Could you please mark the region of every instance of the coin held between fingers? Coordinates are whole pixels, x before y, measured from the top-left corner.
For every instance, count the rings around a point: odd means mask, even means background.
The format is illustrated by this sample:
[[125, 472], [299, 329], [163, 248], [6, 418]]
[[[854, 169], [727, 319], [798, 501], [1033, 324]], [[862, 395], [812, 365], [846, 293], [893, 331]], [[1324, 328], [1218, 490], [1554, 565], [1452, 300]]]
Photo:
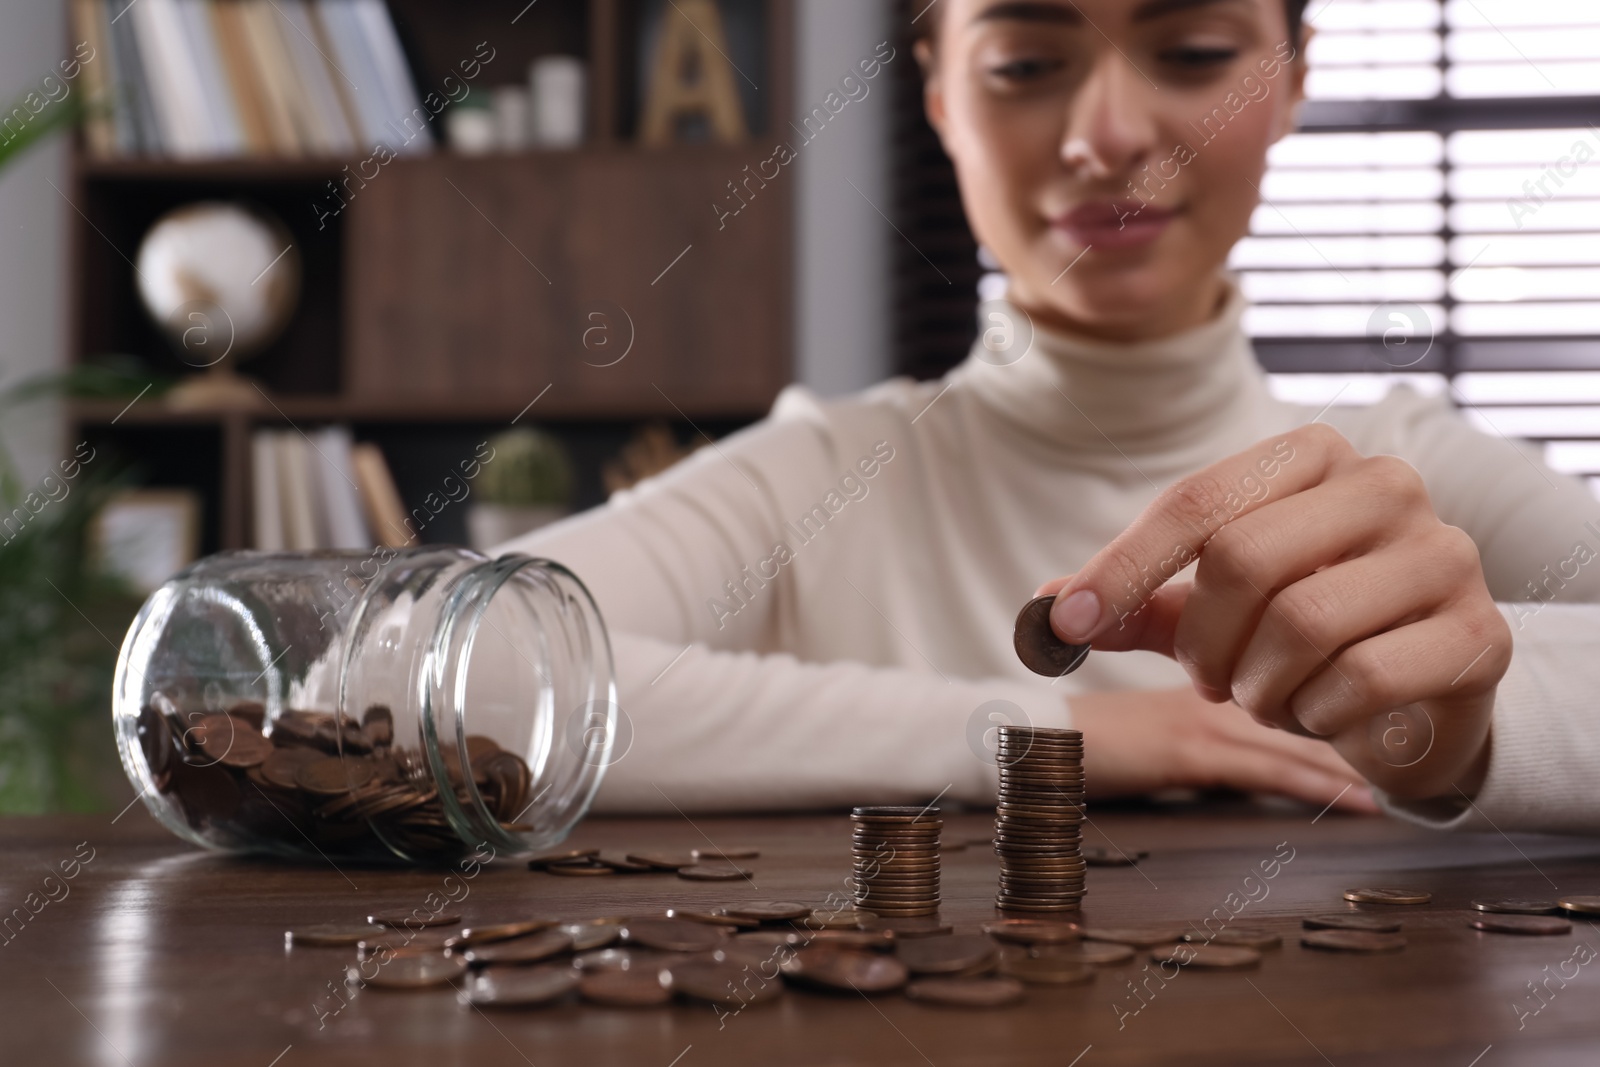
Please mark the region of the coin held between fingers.
[[1050, 627], [1050, 614], [1056, 596], [1047, 594], [1030, 600], [1017, 615], [1014, 632], [1014, 646], [1020, 660], [1033, 672], [1050, 677], [1058, 677], [1076, 670], [1088, 655], [1090, 645], [1072, 645], [1061, 640]]

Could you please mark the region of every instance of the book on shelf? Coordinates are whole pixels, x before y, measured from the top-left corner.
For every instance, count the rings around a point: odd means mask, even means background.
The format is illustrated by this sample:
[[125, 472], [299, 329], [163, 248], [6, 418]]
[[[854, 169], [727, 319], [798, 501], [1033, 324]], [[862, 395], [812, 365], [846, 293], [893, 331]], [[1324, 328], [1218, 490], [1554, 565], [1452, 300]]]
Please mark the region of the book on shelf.
[[[256, 548], [266, 550], [368, 549], [384, 539], [379, 521], [404, 513], [392, 477], [375, 445], [354, 443], [348, 427], [331, 426], [306, 434], [296, 430], [257, 430], [252, 439], [252, 474], [253, 542]], [[395, 527], [404, 535], [402, 520]]]
[[427, 152], [433, 144], [428, 112], [422, 107], [395, 25], [383, 0], [139, 0], [72, 0], [70, 11], [76, 36], [93, 44], [103, 64], [93, 67], [89, 85], [102, 109], [87, 124], [85, 138], [89, 153], [98, 158], [139, 156], [184, 159], [251, 157], [346, 157], [384, 147], [397, 156]]

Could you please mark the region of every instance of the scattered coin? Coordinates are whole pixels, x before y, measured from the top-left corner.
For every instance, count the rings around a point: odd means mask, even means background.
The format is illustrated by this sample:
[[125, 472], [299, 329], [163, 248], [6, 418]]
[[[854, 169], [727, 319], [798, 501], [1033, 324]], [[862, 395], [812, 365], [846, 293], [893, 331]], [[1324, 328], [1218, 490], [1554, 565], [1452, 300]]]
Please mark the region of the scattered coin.
[[677, 919], [650, 919], [630, 920], [621, 927], [620, 936], [625, 942], [663, 951], [676, 952], [699, 952], [712, 950], [719, 946], [728, 935], [720, 927]]
[[1471, 906], [1476, 910], [1494, 913], [1540, 915], [1553, 914], [1559, 910], [1559, 905], [1555, 901], [1511, 899], [1494, 899], [1492, 900], [1473, 900]]
[[759, 921], [742, 919], [730, 915], [721, 909], [692, 909], [673, 907], [665, 910], [665, 918], [705, 923], [709, 925], [740, 929], [754, 929], [760, 925]]
[[897, 939], [941, 936], [950, 934], [953, 929], [952, 925], [935, 917], [901, 917], [877, 916], [862, 921], [862, 927], [869, 930], [887, 931]]
[[379, 989], [419, 989], [446, 984], [466, 970], [468, 962], [459, 956], [429, 953], [395, 955], [384, 962], [370, 975], [363, 974], [361, 966], [353, 965], [348, 969], [348, 978], [351, 984], [362, 984]]
[[1600, 915], [1600, 896], [1587, 895], [1562, 897], [1558, 902], [1560, 908], [1569, 912], [1590, 915]]
[[1050, 626], [1049, 615], [1056, 598], [1053, 594], [1035, 598], [1024, 605], [1017, 617], [1014, 628], [1014, 648], [1020, 660], [1033, 672], [1052, 677], [1057, 677], [1074, 671], [1084, 660], [1089, 652], [1090, 645], [1072, 645], [1061, 640]]
[[1082, 928], [1077, 923], [1049, 920], [1019, 919], [1002, 919], [982, 923], [981, 928], [984, 933], [1000, 940], [1026, 944], [1054, 944], [1076, 942], [1083, 938]]
[[999, 970], [1002, 975], [1014, 978], [1032, 984], [1069, 985], [1082, 984], [1093, 981], [1095, 972], [1091, 967], [1066, 957], [1053, 955], [1047, 956], [1024, 956], [1004, 958], [1000, 961]]
[[466, 961], [474, 966], [501, 965], [523, 965], [539, 962], [573, 949], [573, 938], [560, 930], [545, 930], [534, 934], [467, 947], [462, 954]]
[[881, 953], [860, 951], [823, 945], [803, 948], [780, 962], [780, 969], [787, 979], [805, 985], [868, 994], [889, 992], [904, 986], [908, 977], [908, 970], [905, 964], [894, 956]]
[[803, 936], [806, 943], [828, 945], [835, 947], [888, 951], [896, 946], [897, 940], [891, 932], [884, 930], [834, 929], [821, 929], [807, 932]]
[[1083, 936], [1088, 940], [1118, 943], [1138, 947], [1151, 947], [1165, 945], [1182, 940], [1187, 932], [1185, 928], [1174, 924], [1124, 927], [1084, 927]]
[[1192, 930], [1185, 934], [1184, 940], [1190, 943], [1263, 949], [1279, 947], [1282, 943], [1281, 935], [1267, 928], [1251, 926], [1229, 926], [1214, 932], [1203, 933]]
[[608, 968], [582, 971], [577, 983], [579, 992], [584, 999], [609, 1006], [641, 1007], [658, 1005], [669, 1002], [673, 993], [662, 980], [659, 968], [646, 967], [640, 969]]
[[710, 847], [706, 848], [695, 848], [691, 850], [694, 861], [703, 862], [710, 860], [721, 860], [726, 861], [755, 859], [760, 857], [759, 849], [748, 847]]
[[696, 857], [690, 854], [681, 855], [650, 852], [631, 852], [626, 854], [626, 859], [634, 863], [648, 866], [657, 869], [675, 871], [684, 867], [693, 866], [697, 861]]
[[812, 913], [812, 908], [807, 905], [786, 901], [758, 901], [726, 906], [722, 911], [735, 919], [745, 919], [767, 922], [804, 919]]
[[1083, 849], [1083, 856], [1088, 865], [1109, 867], [1122, 866], [1132, 866], [1149, 856], [1148, 851], [1140, 850], [1129, 852], [1118, 849], [1110, 849], [1097, 846]]
[[621, 854], [601, 852], [598, 856], [594, 857], [592, 862], [608, 867], [618, 873], [630, 874], [649, 873], [663, 870], [658, 866], [646, 863], [634, 861]]
[[493, 968], [484, 972], [467, 985], [463, 998], [476, 1007], [526, 1007], [544, 1004], [560, 999], [579, 984], [578, 972], [565, 965], [545, 965], [525, 968]]
[[1348, 889], [1342, 894], [1345, 900], [1356, 903], [1398, 905], [1422, 905], [1431, 902], [1433, 896], [1428, 891], [1408, 888], [1386, 887]]
[[547, 865], [542, 869], [548, 874], [566, 877], [614, 876], [619, 872], [610, 865], [593, 862], [583, 863], [559, 863]]
[[599, 855], [599, 849], [575, 849], [543, 854], [532, 858], [527, 861], [527, 865], [530, 870], [541, 870], [553, 865], [563, 863], [584, 862]]
[[611, 923], [571, 923], [560, 925], [557, 930], [571, 938], [573, 952], [582, 952], [602, 948], [615, 942], [620, 936], [620, 925]]
[[1563, 935], [1571, 932], [1572, 924], [1567, 919], [1552, 915], [1506, 914], [1486, 914], [1473, 919], [1470, 925], [1475, 929], [1492, 932], [1538, 936]]
[[919, 975], [960, 973], [993, 961], [998, 953], [998, 947], [990, 938], [980, 935], [953, 935], [944, 937], [911, 939], [897, 943], [896, 954], [911, 973]]
[[1174, 962], [1181, 966], [1207, 970], [1220, 970], [1243, 969], [1257, 966], [1261, 959], [1259, 951], [1249, 947], [1186, 943], [1154, 949], [1150, 954], [1151, 961], [1159, 963]]
[[525, 920], [493, 924], [475, 924], [471, 927], [464, 928], [445, 942], [448, 947], [464, 946], [482, 944], [519, 937], [551, 928], [555, 923], [551, 920]]
[[746, 965], [729, 961], [689, 960], [671, 964], [662, 973], [664, 981], [673, 994], [726, 1006], [739, 1007], [773, 1000], [783, 993], [782, 982], [761, 980], [761, 975], [753, 982]]
[[415, 928], [453, 925], [461, 922], [461, 916], [457, 913], [447, 911], [429, 912], [421, 908], [406, 910], [397, 908], [372, 913], [368, 918], [370, 923], [395, 928]]
[[1082, 965], [1112, 965], [1126, 962], [1135, 958], [1136, 950], [1131, 946], [1117, 943], [1084, 941], [1075, 944], [1061, 945], [1036, 945], [1031, 948], [1030, 955], [1040, 958], [1051, 958]]
[[1307, 917], [1302, 920], [1302, 926], [1307, 929], [1327, 929], [1381, 933], [1396, 933], [1402, 928], [1399, 920], [1386, 917], [1355, 912], [1347, 912]]
[[934, 978], [921, 978], [911, 982], [905, 988], [906, 995], [912, 999], [940, 1005], [979, 1008], [996, 1008], [1015, 1003], [1023, 998], [1024, 985], [1016, 979], [1001, 977], [969, 978], [938, 977]]
[[678, 877], [688, 880], [699, 881], [728, 881], [751, 877], [752, 872], [729, 863], [699, 863], [676, 870]]
[[1330, 950], [1363, 953], [1378, 953], [1398, 951], [1406, 947], [1406, 940], [1401, 934], [1351, 929], [1332, 928], [1307, 930], [1301, 937], [1302, 944], [1308, 947]]
[[387, 928], [371, 923], [327, 923], [291, 929], [285, 932], [285, 945], [320, 946], [352, 946], [367, 938], [385, 933]]

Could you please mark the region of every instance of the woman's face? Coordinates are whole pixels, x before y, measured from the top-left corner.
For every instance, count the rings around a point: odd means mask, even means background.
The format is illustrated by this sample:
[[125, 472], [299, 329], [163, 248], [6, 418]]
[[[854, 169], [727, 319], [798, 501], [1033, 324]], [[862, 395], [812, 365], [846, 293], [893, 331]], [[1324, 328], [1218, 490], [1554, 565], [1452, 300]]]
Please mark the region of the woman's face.
[[1010, 278], [1010, 299], [1041, 322], [1113, 340], [1167, 335], [1210, 319], [1220, 294], [1219, 271], [1234, 243], [1246, 232], [1271, 144], [1290, 130], [1303, 90], [1304, 65], [1289, 41], [1282, 0], [938, 0], [925, 17], [940, 19], [933, 50], [918, 46], [926, 73], [926, 110], [957, 170], [965, 210], [979, 240], [995, 255]]

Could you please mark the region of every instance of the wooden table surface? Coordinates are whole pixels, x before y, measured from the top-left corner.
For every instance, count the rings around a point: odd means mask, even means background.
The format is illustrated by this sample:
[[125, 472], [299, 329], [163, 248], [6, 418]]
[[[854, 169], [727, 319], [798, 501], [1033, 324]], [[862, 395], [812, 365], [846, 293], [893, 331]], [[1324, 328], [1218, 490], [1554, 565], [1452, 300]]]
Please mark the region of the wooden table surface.
[[[1231, 973], [1182, 972], [1134, 997], [1140, 963], [1105, 968], [1085, 987], [1030, 986], [1023, 1004], [989, 1012], [930, 1007], [899, 997], [826, 996], [798, 991], [722, 1018], [706, 1004], [625, 1010], [570, 1003], [519, 1012], [479, 1012], [446, 991], [399, 993], [343, 986], [350, 949], [284, 947], [286, 927], [358, 918], [379, 907], [416, 907], [443, 888], [446, 872], [300, 866], [203, 854], [171, 837], [137, 807], [121, 816], [0, 819], [0, 905], [11, 915], [0, 938], [0, 1064], [45, 1065], [308, 1067], [313, 1064], [646, 1065], [904, 1064], [920, 1067], [1030, 1063], [1085, 1067], [1119, 1064], [1373, 1064], [1499, 1067], [1509, 1064], [1600, 1065], [1600, 929], [1580, 921], [1569, 936], [1515, 937], [1468, 929], [1470, 899], [1600, 892], [1600, 841], [1519, 835], [1433, 835], [1377, 818], [1271, 812], [1240, 805], [1094, 812], [1086, 841], [1151, 850], [1139, 868], [1091, 868], [1084, 918], [1100, 924], [1199, 919], [1217, 908], [1240, 909], [1234, 923], [1268, 923], [1286, 938], [1255, 971]], [[758, 846], [754, 887], [685, 881], [668, 874], [576, 879], [529, 872], [520, 864], [493, 865], [453, 890], [467, 919], [648, 913], [671, 904], [723, 904], [745, 899], [824, 900], [847, 876], [848, 823], [843, 815], [744, 818], [589, 819], [571, 842], [619, 849]], [[1419, 885], [1435, 895], [1431, 906], [1398, 908], [1411, 944], [1395, 956], [1337, 956], [1298, 945], [1299, 917], [1343, 908], [1340, 891], [1358, 885]], [[945, 917], [966, 932], [991, 915], [997, 865], [993, 853], [974, 847], [944, 859]], [[985, 834], [993, 816], [947, 815], [946, 840]]]

